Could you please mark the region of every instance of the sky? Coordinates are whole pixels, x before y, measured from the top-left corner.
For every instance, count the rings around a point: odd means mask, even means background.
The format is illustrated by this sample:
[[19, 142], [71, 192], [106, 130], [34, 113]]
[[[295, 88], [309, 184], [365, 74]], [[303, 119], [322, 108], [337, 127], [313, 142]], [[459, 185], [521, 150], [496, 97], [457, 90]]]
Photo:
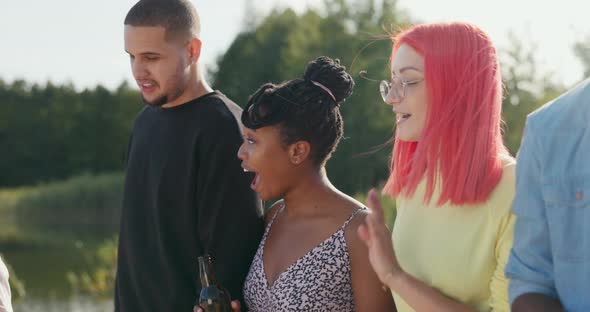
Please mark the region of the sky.
[[[0, 79], [9, 82], [18, 79], [43, 84], [49, 80], [57, 84], [72, 82], [76, 88], [92, 88], [99, 84], [111, 89], [115, 88], [125, 79], [134, 85], [123, 43], [123, 19], [135, 0], [54, 0], [50, 1], [36, 0], [0, 0]], [[497, 47], [501, 49], [508, 46], [508, 32], [513, 31], [527, 46], [536, 45], [535, 54], [541, 71], [553, 74], [554, 80], [567, 86], [582, 79], [582, 66], [573, 53], [572, 45], [590, 35], [590, 23], [587, 16], [590, 11], [590, 1], [578, 0], [440, 0], [397, 0], [398, 7], [404, 10], [412, 17], [423, 22], [452, 21], [464, 21], [476, 24], [489, 34]], [[205, 66], [213, 66], [217, 57], [227, 49], [244, 24], [245, 0], [191, 0], [199, 10], [201, 18], [203, 48], [202, 59]], [[322, 0], [254, 0], [258, 15], [263, 15], [275, 7], [291, 7], [300, 12], [309, 6], [321, 7]]]

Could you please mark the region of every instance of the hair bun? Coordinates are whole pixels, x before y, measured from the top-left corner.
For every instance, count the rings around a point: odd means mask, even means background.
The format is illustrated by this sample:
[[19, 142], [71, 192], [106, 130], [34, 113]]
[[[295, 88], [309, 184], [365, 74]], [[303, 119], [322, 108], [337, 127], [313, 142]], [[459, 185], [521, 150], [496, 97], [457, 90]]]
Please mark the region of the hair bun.
[[335, 98], [337, 103], [342, 102], [352, 94], [355, 83], [351, 75], [346, 72], [346, 67], [340, 64], [339, 59], [335, 59], [325, 56], [320, 56], [313, 61], [309, 62], [304, 73], [304, 79], [317, 82], [323, 85], [331, 91]]

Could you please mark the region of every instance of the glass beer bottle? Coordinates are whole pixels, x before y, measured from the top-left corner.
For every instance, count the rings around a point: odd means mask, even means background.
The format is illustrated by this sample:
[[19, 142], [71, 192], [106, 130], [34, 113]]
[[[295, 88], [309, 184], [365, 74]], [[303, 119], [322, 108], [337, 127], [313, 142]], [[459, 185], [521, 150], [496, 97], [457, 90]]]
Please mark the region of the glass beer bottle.
[[216, 278], [211, 255], [206, 255], [198, 257], [198, 262], [201, 285], [201, 290], [198, 301], [199, 306], [206, 312], [232, 312], [229, 292], [218, 283]]

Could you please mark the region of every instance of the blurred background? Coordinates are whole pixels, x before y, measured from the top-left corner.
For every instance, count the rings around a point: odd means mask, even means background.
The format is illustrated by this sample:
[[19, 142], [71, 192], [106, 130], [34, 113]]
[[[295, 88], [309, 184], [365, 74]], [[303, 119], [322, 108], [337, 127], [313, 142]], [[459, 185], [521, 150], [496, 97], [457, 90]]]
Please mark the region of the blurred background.
[[[0, 57], [0, 253], [10, 268], [15, 311], [111, 311], [118, 227], [127, 141], [134, 117], [142, 106], [123, 46], [123, 18], [135, 1], [125, 0], [82, 1], [77, 0], [17, 1], [0, 0], [0, 32], [3, 42]], [[207, 78], [213, 86], [241, 105], [263, 82], [276, 82], [301, 76], [306, 63], [321, 54], [339, 58], [358, 82], [353, 96], [341, 106], [345, 122], [345, 138], [328, 164], [328, 175], [338, 188], [363, 200], [368, 188], [382, 185], [388, 174], [388, 157], [392, 146], [386, 144], [394, 130], [393, 116], [378, 94], [378, 84], [358, 77], [358, 71], [365, 70], [372, 79], [387, 79], [391, 42], [383, 35], [414, 23], [457, 20], [475, 23], [491, 35], [500, 52], [505, 91], [503, 106], [505, 141], [513, 155], [518, 151], [526, 115], [590, 74], [590, 24], [586, 22], [590, 6], [583, 1], [498, 0], [494, 1], [454, 0], [438, 1], [416, 0], [193, 0], [201, 15], [203, 48], [202, 60]], [[391, 225], [396, 214], [392, 201], [387, 200], [388, 218]]]

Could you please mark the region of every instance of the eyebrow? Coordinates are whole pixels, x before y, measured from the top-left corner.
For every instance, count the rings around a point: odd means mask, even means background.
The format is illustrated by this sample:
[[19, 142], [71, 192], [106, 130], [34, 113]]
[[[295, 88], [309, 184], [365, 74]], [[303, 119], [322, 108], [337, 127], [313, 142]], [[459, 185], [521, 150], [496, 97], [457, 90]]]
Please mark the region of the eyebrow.
[[[158, 56], [162, 54], [161, 53], [148, 51], [146, 52], [139, 53], [139, 55], [154, 55]], [[134, 55], [132, 53], [126, 50], [125, 51], [126, 53], [130, 55]]]
[[[400, 74], [407, 70], [414, 70], [420, 72], [421, 72], [423, 71], [413, 66], [406, 66], [399, 69], [399, 72]], [[395, 74], [395, 72], [396, 71], [392, 70], [392, 74]]]

